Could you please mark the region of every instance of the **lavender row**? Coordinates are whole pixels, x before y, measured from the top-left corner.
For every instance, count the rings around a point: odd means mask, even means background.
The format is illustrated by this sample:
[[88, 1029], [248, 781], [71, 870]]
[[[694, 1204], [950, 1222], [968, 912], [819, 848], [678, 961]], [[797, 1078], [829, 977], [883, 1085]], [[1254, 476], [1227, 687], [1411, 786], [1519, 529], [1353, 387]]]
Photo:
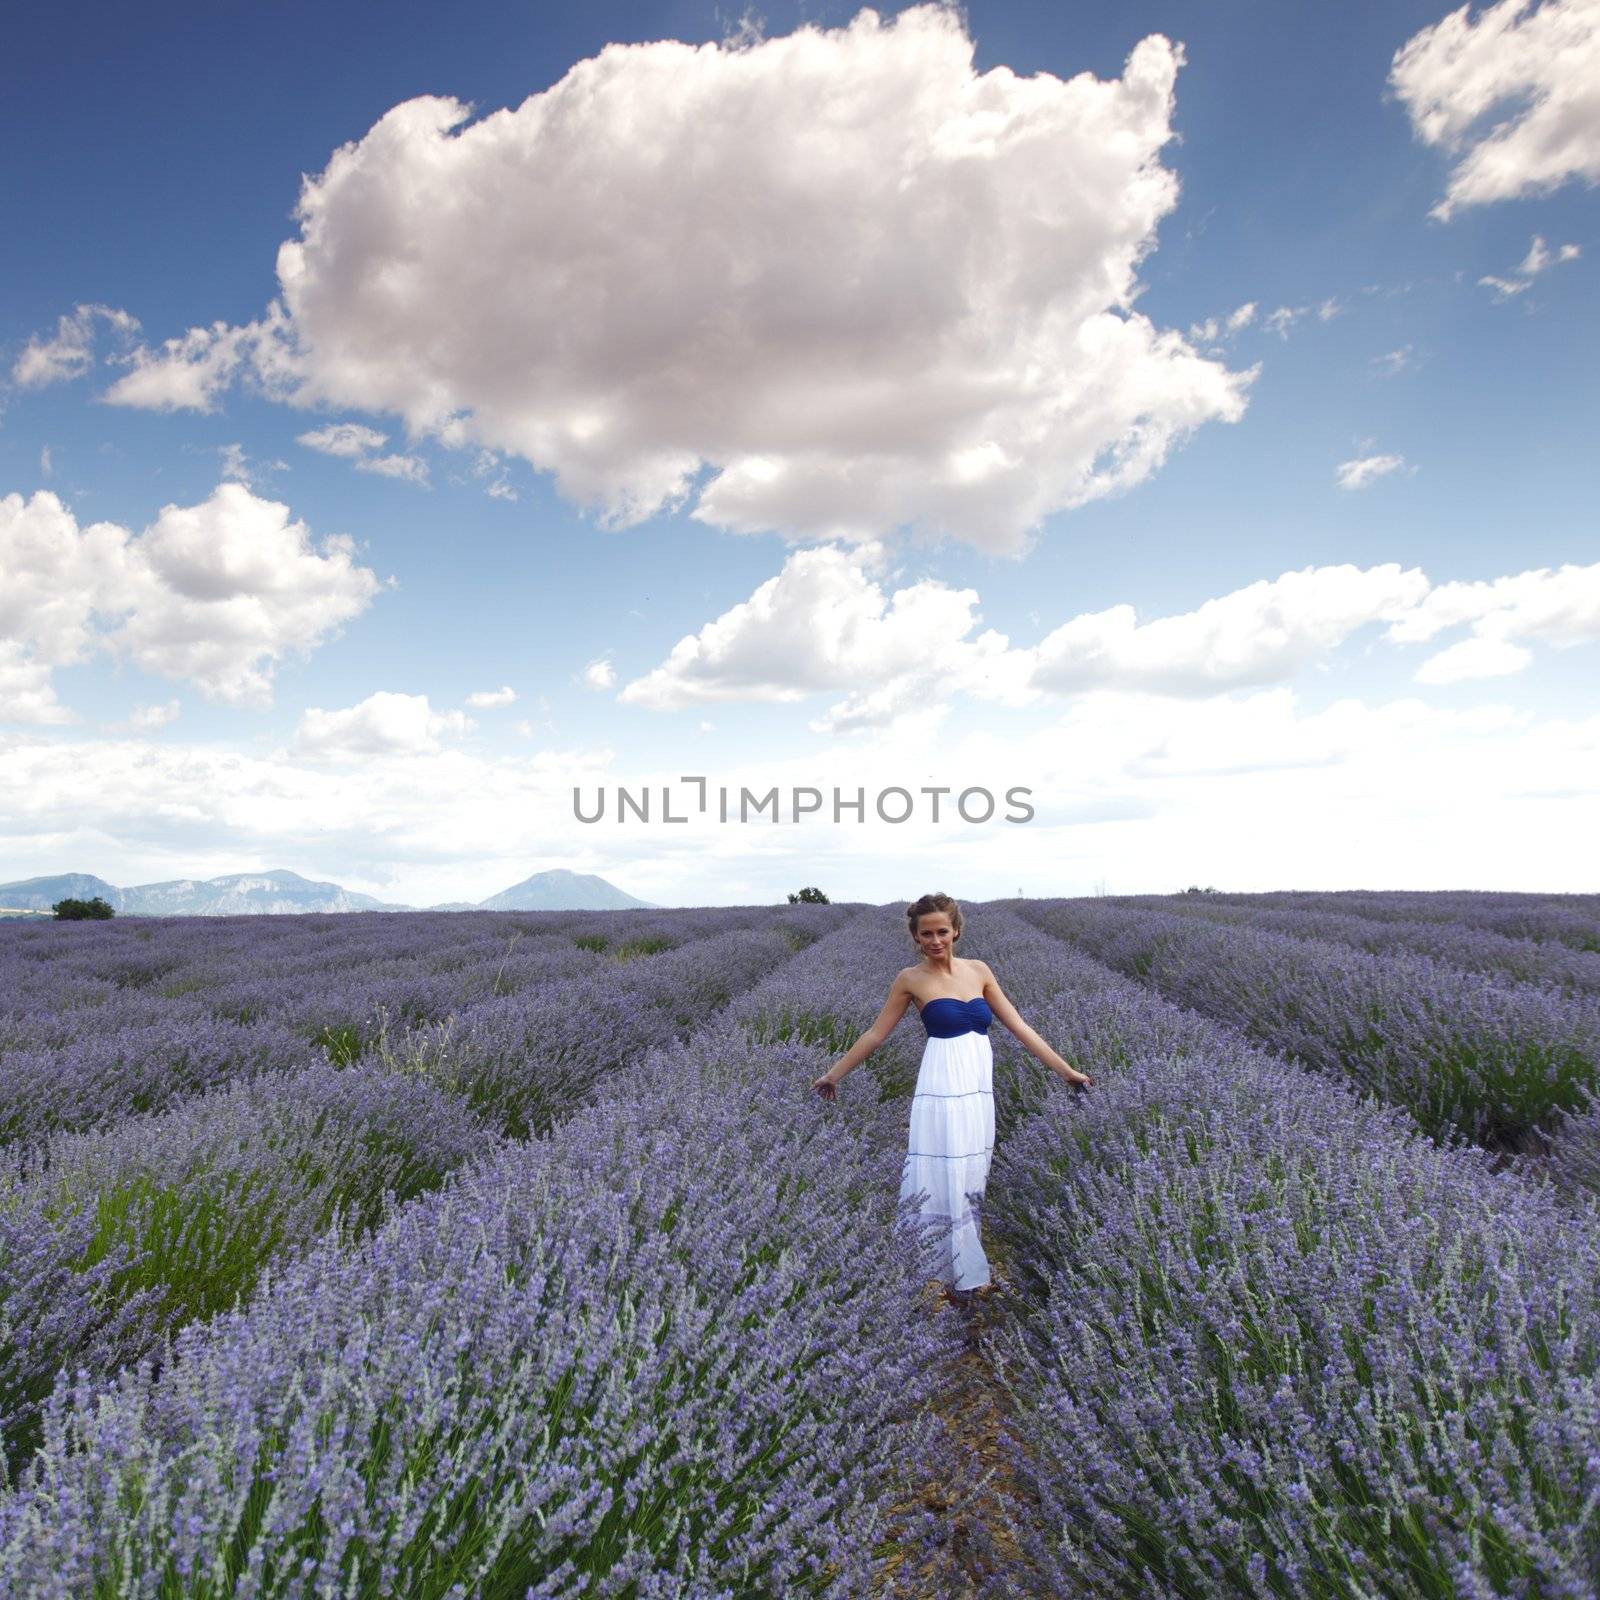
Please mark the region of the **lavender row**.
[[727, 934], [631, 966], [611, 984], [588, 980], [485, 1004], [440, 1028], [384, 1043], [382, 1068], [337, 1070], [327, 1061], [296, 1073], [270, 1073], [94, 1135], [64, 1134], [36, 1147], [13, 1147], [0, 1158], [8, 1209], [0, 1241], [0, 1426], [14, 1462], [31, 1447], [37, 1403], [61, 1367], [80, 1366], [99, 1374], [148, 1353], [176, 1328], [247, 1295], [269, 1259], [310, 1243], [341, 1209], [352, 1236], [371, 1226], [386, 1191], [404, 1197], [435, 1186], [459, 1163], [506, 1137], [524, 1137], [568, 1114], [614, 1070], [660, 1043], [691, 1032], [740, 988], [790, 956], [789, 939], [771, 931]]
[[1152, 1597], [1390, 1595], [1593, 1595], [1600, 1572], [1600, 1302], [1600, 1207], [1571, 1208], [1542, 1186], [1492, 1171], [1484, 1151], [1439, 1148], [1416, 1135], [1401, 1113], [1243, 1046], [1211, 1055], [1150, 1054], [1104, 1076], [1092, 1093], [1030, 1118], [996, 1151], [984, 1217], [1019, 1269], [1030, 1312], [1000, 1335], [993, 1351], [1016, 1410], [1004, 1447], [1023, 1497], [1012, 1531], [1025, 1556], [1012, 1591]]
[[[219, 1016], [236, 1021], [264, 1017], [315, 1029], [316, 1020], [299, 1015], [306, 996], [362, 978], [415, 985], [417, 1019], [435, 1018], [493, 992], [506, 993], [536, 982], [584, 974], [608, 963], [743, 929], [779, 931], [800, 948], [849, 917], [844, 907], [747, 907], [640, 917], [635, 913], [523, 914], [354, 915], [343, 918], [186, 918], [85, 925], [0, 924], [0, 1050], [40, 1043], [27, 1026], [60, 1030], [62, 1013], [85, 1006], [136, 1005], [142, 995], [168, 1000], [199, 994]], [[397, 989], [391, 1009], [407, 1009], [407, 995]]]
[[728, 932], [549, 987], [492, 998], [438, 1022], [391, 1034], [381, 1013], [368, 1023], [380, 1058], [399, 1071], [425, 1076], [470, 1106], [497, 1133], [520, 1139], [543, 1131], [652, 1046], [687, 1038], [751, 987], [797, 959], [791, 939], [778, 929]]
[[1289, 909], [1348, 914], [1379, 921], [1427, 920], [1476, 927], [1508, 937], [1564, 943], [1579, 951], [1600, 952], [1600, 894], [1537, 894], [1488, 892], [1360, 891], [1324, 892], [1280, 891], [1260, 894], [1214, 894], [1206, 899], [1245, 907]]
[[1213, 895], [1112, 897], [1104, 903], [1123, 909], [1152, 910], [1295, 937], [1348, 945], [1376, 955], [1403, 953], [1427, 956], [1462, 970], [1478, 972], [1502, 982], [1544, 984], [1575, 993], [1600, 994], [1600, 945], [1594, 951], [1577, 949], [1557, 941], [1507, 935], [1469, 924], [1422, 920], [1376, 920], [1352, 914], [1218, 903]]
[[[337, 969], [264, 979], [247, 971], [234, 985], [251, 988], [271, 1016], [248, 1011], [249, 1020], [222, 1020], [201, 993], [117, 995], [101, 1004], [26, 1022], [38, 1031], [30, 1047], [11, 1039], [0, 1054], [0, 1143], [27, 1142], [61, 1129], [85, 1130], [113, 1125], [129, 1114], [155, 1110], [228, 1081], [307, 1066], [327, 1056], [341, 1064], [360, 1058], [380, 1040], [399, 1050], [409, 1034], [426, 1050], [453, 1026], [461, 1041], [462, 1071], [482, 1080], [480, 1105], [503, 1108], [512, 1132], [537, 1127], [548, 1108], [535, 1099], [520, 1123], [519, 1063], [531, 1052], [563, 1067], [567, 1086], [552, 1072], [537, 1085], [564, 1104], [574, 1080], [589, 1081], [671, 1030], [681, 1034], [747, 984], [793, 955], [796, 935], [792, 925], [709, 934], [659, 954], [621, 960], [568, 946], [555, 958], [542, 954], [518, 972], [512, 965], [518, 946], [478, 953], [471, 968], [438, 975]], [[401, 914], [379, 918], [386, 926], [405, 920]]]
[[159, 1350], [164, 1339], [185, 1323], [227, 1308], [251, 1292], [268, 1260], [308, 1244], [341, 1218], [348, 1233], [363, 1233], [378, 1221], [387, 1195], [402, 1200], [440, 1185], [447, 1173], [494, 1143], [463, 1105], [423, 1080], [363, 1065], [339, 1072], [325, 1062], [298, 1072], [274, 1072], [206, 1094], [166, 1114], [136, 1117], [105, 1133], [58, 1135], [40, 1146], [5, 1152], [0, 1164], [0, 1437], [13, 1468], [36, 1443], [38, 1406], [63, 1368], [101, 1375]]
[[1564, 996], [1530, 986], [1507, 987], [1418, 956], [1381, 956], [1244, 928], [1220, 928], [1160, 912], [1121, 910], [1092, 901], [1021, 901], [1015, 908], [1032, 923], [1177, 1001], [1242, 1029], [1255, 1041], [1406, 1108], [1426, 1132], [1446, 1139], [1460, 1135], [1496, 1151], [1540, 1151], [1567, 1113], [1584, 1108], [1600, 1067], [1600, 997]]
[[0, 1507], [0, 1590], [18, 1596], [374, 1595], [699, 1596], [776, 1592], [845, 1597], [869, 1592], [885, 1511], [933, 1470], [940, 1441], [928, 1409], [952, 1336], [917, 1308], [925, 1261], [881, 1174], [889, 1108], [848, 1118], [819, 1116], [807, 1087], [823, 1059], [803, 1044], [755, 1046], [733, 1031], [652, 1054], [634, 1077], [542, 1139], [515, 1146], [401, 1210], [364, 1244], [328, 1240], [268, 1283], [249, 1307], [184, 1329], [158, 1374], [145, 1365], [107, 1381], [62, 1382], [45, 1412], [43, 1444]]

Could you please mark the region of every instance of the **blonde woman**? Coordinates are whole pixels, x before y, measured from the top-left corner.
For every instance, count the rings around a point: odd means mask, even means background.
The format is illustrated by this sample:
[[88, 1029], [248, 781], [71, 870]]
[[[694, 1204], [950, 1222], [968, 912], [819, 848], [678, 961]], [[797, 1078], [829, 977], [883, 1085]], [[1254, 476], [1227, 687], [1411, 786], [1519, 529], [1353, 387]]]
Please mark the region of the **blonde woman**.
[[983, 1195], [992, 1155], [995, 1122], [992, 1089], [992, 1049], [986, 1030], [997, 1017], [1037, 1059], [1073, 1086], [1086, 1087], [1094, 1080], [1074, 1069], [1025, 1023], [984, 961], [954, 956], [963, 925], [960, 905], [946, 894], [926, 894], [907, 908], [907, 921], [922, 960], [896, 974], [883, 1010], [854, 1046], [811, 1085], [825, 1099], [834, 1100], [838, 1083], [887, 1040], [909, 1005], [916, 1004], [927, 1034], [911, 1107], [908, 1146], [901, 1184], [902, 1199], [920, 1195], [923, 1217], [951, 1220], [952, 1226], [941, 1246], [939, 1274], [950, 1299], [962, 1304], [991, 1281], [972, 1200]]

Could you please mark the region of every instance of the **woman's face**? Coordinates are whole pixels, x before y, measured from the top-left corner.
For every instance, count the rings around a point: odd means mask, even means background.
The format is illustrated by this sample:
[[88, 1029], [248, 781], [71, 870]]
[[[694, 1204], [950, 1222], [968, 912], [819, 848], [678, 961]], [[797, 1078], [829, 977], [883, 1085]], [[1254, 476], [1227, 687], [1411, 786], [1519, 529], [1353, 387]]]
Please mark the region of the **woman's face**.
[[948, 915], [942, 912], [924, 913], [918, 918], [916, 940], [924, 955], [930, 959], [937, 959], [952, 950], [956, 935]]

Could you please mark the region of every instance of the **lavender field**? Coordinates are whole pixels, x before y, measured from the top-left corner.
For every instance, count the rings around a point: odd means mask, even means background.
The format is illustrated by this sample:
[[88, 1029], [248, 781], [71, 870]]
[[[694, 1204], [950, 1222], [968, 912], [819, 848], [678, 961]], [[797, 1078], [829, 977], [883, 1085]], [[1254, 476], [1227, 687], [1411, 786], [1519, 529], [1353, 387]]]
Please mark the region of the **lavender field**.
[[19, 1596], [703, 1597], [916, 1595], [1590, 1597], [1600, 1590], [1600, 896], [1390, 894], [969, 902], [960, 953], [987, 959], [1030, 1025], [1095, 1083], [1076, 1095], [995, 1027], [996, 1153], [982, 1212], [997, 1290], [971, 1319], [930, 1292], [931, 1239], [895, 1200], [923, 1032], [913, 1013], [828, 1105], [808, 1085], [869, 1025], [910, 949], [900, 905], [0, 923], [0, 1595]]

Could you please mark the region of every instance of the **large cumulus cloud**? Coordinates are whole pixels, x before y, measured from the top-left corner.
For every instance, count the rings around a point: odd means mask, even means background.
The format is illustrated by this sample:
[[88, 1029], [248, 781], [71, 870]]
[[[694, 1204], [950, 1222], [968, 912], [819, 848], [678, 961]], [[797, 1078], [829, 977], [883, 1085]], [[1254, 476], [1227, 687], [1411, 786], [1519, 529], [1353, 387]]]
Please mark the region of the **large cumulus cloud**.
[[886, 21], [865, 9], [847, 27], [732, 43], [611, 45], [520, 105], [473, 120], [470, 106], [429, 95], [396, 106], [302, 186], [298, 236], [279, 248], [280, 299], [249, 329], [204, 328], [140, 353], [108, 398], [146, 405], [204, 404], [244, 366], [293, 403], [400, 415], [413, 436], [514, 454], [553, 474], [561, 491], [616, 527], [692, 503], [695, 517], [729, 531], [775, 530], [795, 541], [878, 539], [905, 526], [1015, 555], [1044, 516], [1140, 482], [1200, 423], [1239, 418], [1252, 372], [1233, 372], [1135, 310], [1137, 268], [1178, 199], [1177, 177], [1162, 165], [1183, 48], [1155, 34], [1135, 46], [1119, 79], [973, 70], [973, 45], [956, 10], [923, 4]]

